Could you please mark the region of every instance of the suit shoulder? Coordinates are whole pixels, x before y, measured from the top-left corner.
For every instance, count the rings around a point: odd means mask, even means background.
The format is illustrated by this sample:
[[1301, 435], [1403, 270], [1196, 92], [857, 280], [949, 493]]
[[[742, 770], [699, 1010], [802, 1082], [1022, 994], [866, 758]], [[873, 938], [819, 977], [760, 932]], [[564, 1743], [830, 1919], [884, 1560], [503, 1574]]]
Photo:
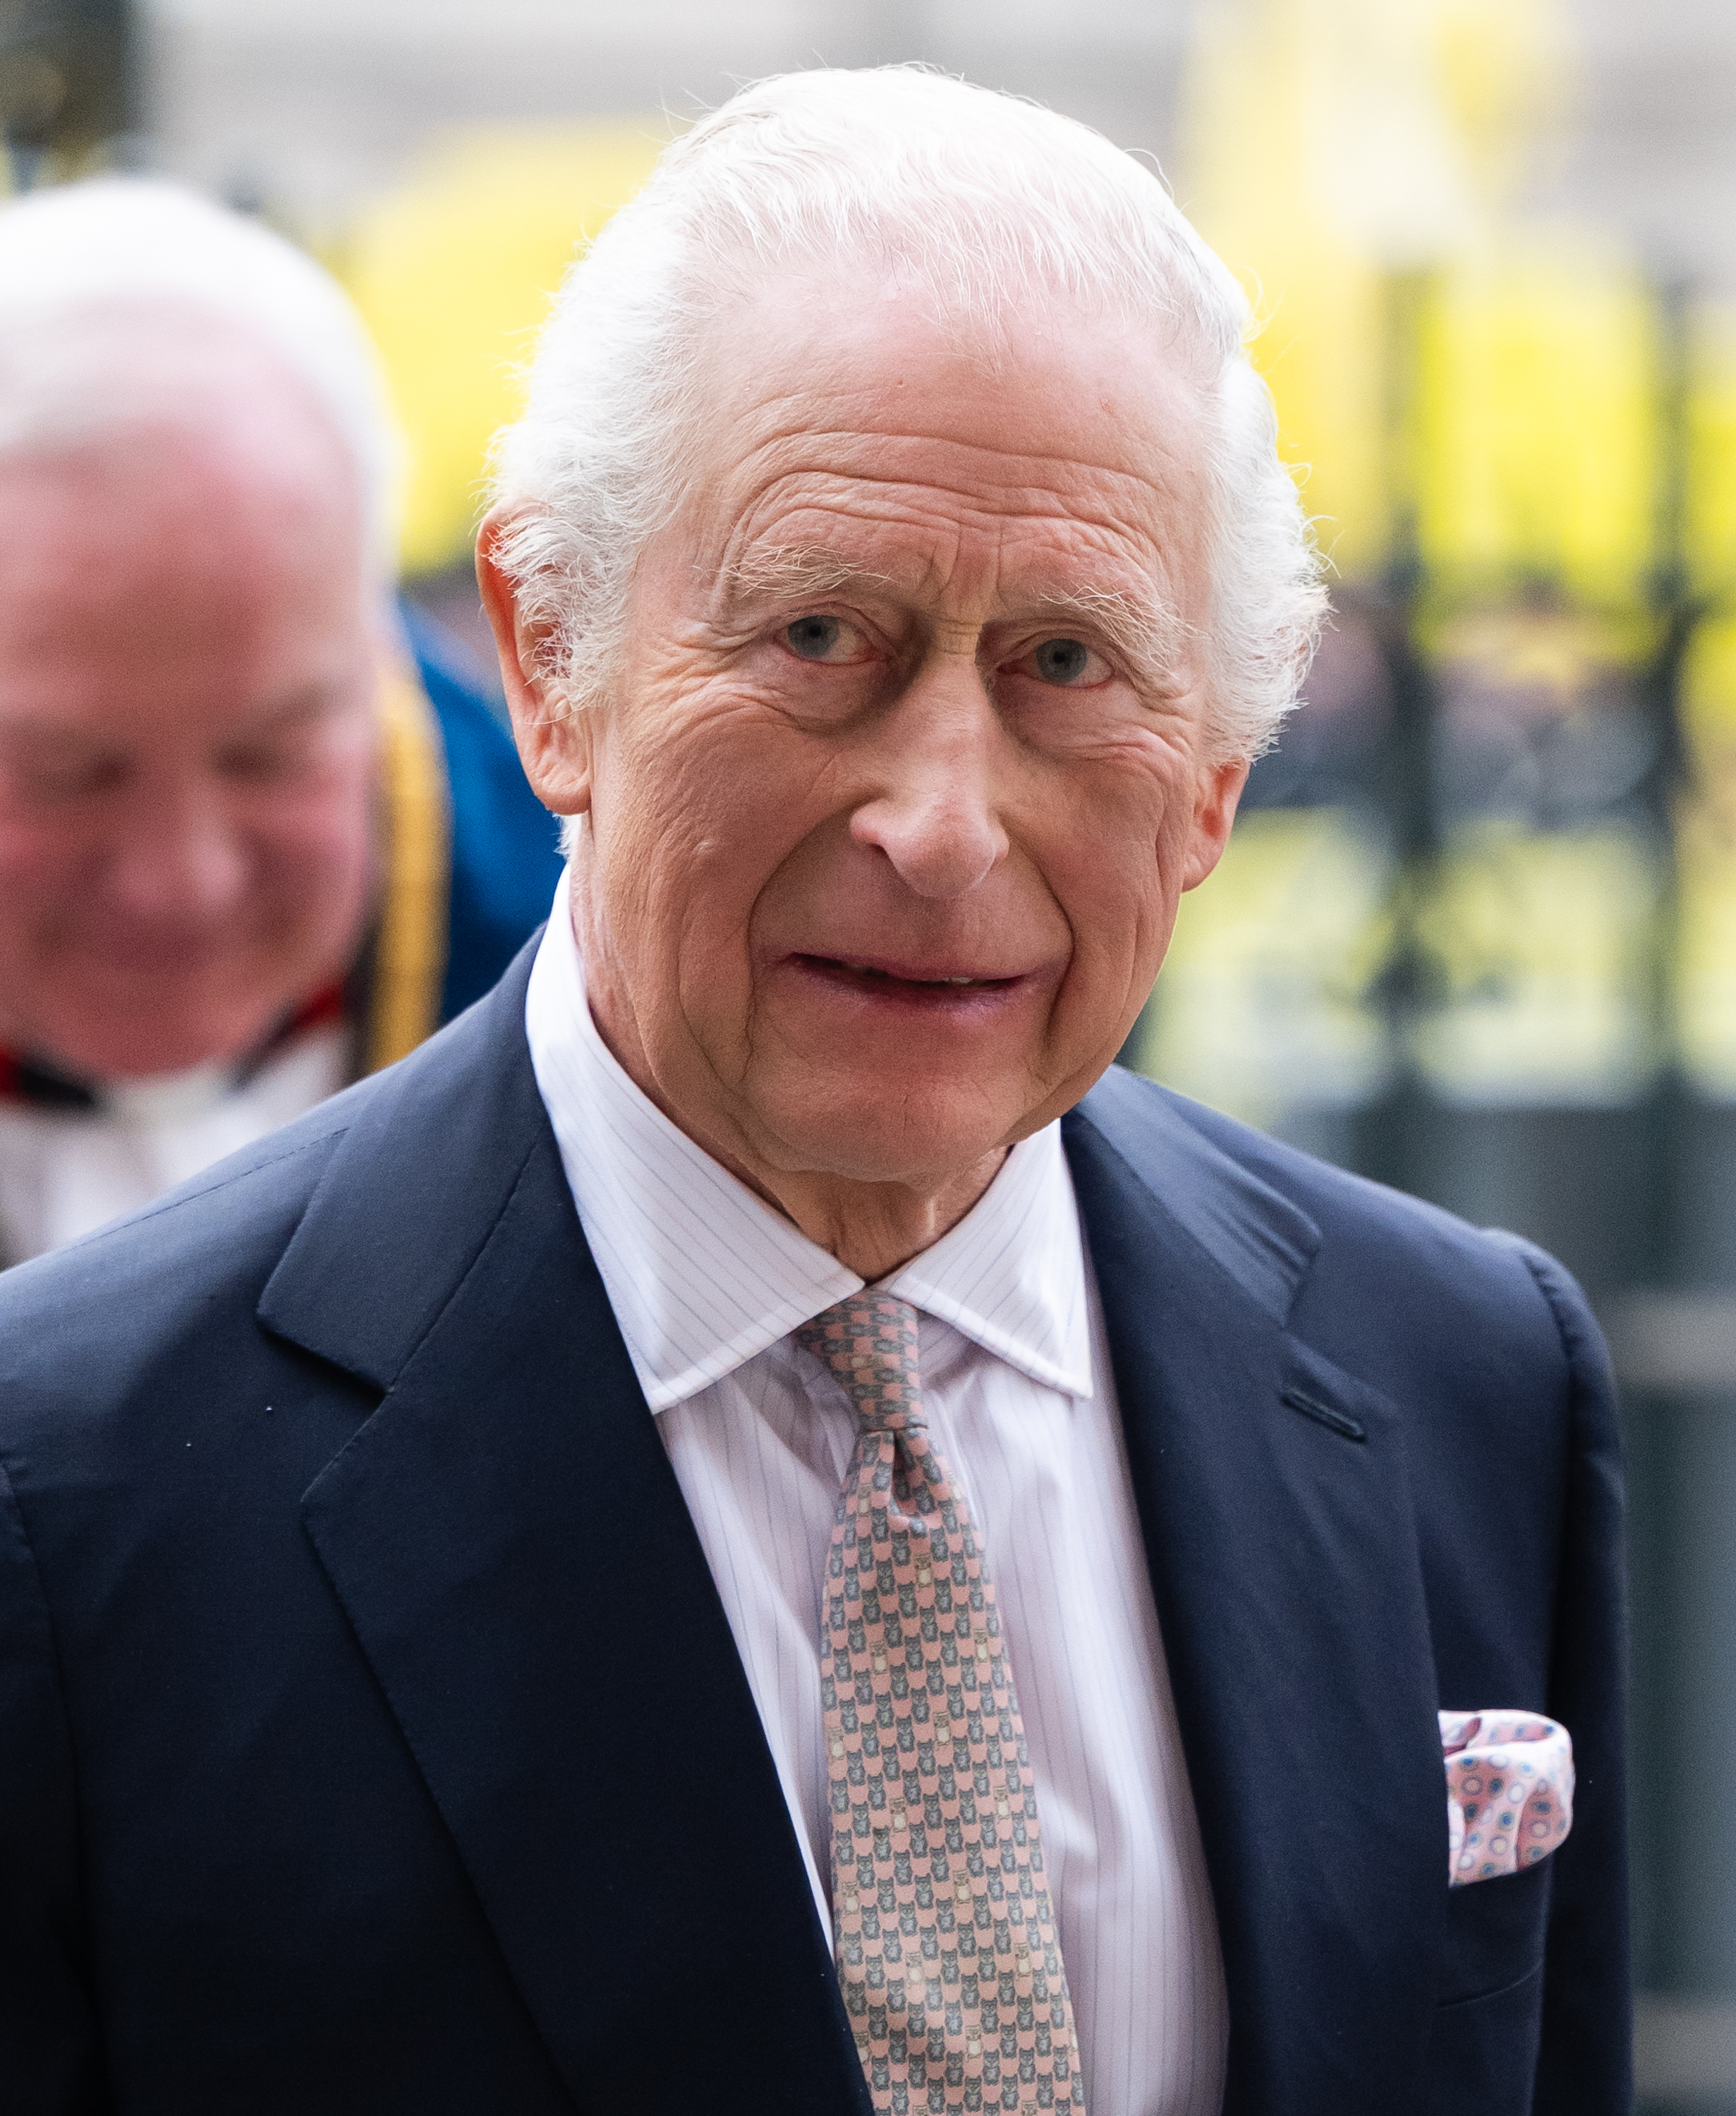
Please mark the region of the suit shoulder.
[[128, 1365], [233, 1308], [248, 1318], [341, 1141], [366, 1111], [397, 1092], [396, 1076], [413, 1058], [339, 1092], [301, 1116], [217, 1162], [136, 1212], [0, 1276], [0, 1387], [79, 1360], [85, 1373], [101, 1368], [112, 1352]]
[[299, 1221], [336, 1145], [353, 1119], [352, 1090], [225, 1159], [140, 1210], [65, 1246], [0, 1274], [0, 1386], [76, 1358], [99, 1356], [105, 1343], [135, 1350], [177, 1334], [182, 1318], [208, 1318], [225, 1303], [246, 1298], [248, 1313]]
[[384, 1223], [397, 1212], [399, 1186], [441, 1162], [429, 1147], [460, 1135], [502, 1074], [529, 1077], [528, 1065], [502, 1067], [502, 1054], [522, 1046], [523, 990], [533, 949], [528, 946], [497, 991], [403, 1060], [342, 1092], [134, 1213], [72, 1244], [0, 1275], [0, 1394], [30, 1382], [58, 1387], [67, 1378], [122, 1387], [196, 1341], [202, 1346], [249, 1341], [264, 1290], [329, 1175], [338, 1181], [344, 1149], [370, 1136], [379, 1150], [343, 1186], [352, 1199], [358, 1184], [369, 1191]]
[[1315, 1271], [1321, 1289], [1354, 1282], [1370, 1297], [1386, 1291], [1405, 1301], [1429, 1299], [1462, 1314], [1495, 1306], [1521, 1313], [1527, 1322], [1559, 1318], [1563, 1304], [1583, 1312], [1585, 1298], [1562, 1266], [1536, 1247], [1500, 1230], [1480, 1229], [1438, 1206], [1337, 1166], [1161, 1085], [1125, 1072], [1112, 1075], [1116, 1102], [1126, 1117], [1156, 1128], [1177, 1128], [1295, 1208], [1318, 1230], [1320, 1245]]

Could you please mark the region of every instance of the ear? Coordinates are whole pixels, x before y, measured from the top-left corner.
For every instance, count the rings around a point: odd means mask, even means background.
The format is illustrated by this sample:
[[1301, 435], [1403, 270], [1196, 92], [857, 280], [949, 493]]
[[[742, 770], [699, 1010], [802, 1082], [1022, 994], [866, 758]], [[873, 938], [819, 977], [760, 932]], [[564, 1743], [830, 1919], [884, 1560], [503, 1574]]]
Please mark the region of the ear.
[[1181, 886], [1184, 891], [1196, 887], [1213, 872], [1225, 848], [1251, 761], [1241, 757], [1216, 765], [1200, 766], [1195, 784], [1194, 810]]
[[569, 710], [547, 673], [544, 656], [549, 628], [522, 619], [514, 585], [499, 562], [500, 546], [513, 517], [498, 508], [487, 515], [478, 534], [476, 563], [481, 601], [494, 634], [502, 680], [520, 757], [527, 779], [546, 807], [564, 816], [586, 813], [591, 806], [593, 715]]

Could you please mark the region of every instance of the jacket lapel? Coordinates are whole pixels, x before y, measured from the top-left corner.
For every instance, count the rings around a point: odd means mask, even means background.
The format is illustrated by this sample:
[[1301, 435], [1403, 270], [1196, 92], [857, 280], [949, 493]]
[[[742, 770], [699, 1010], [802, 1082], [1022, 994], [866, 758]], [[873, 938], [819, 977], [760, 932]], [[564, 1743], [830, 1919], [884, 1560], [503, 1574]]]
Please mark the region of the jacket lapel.
[[260, 1304], [268, 1327], [382, 1388], [384, 1401], [305, 1496], [306, 1529], [463, 1858], [520, 1990], [574, 2100], [587, 2110], [797, 2112], [867, 2106], [863, 2084], [791, 1822], [725, 1615], [580, 1229], [531, 1070], [521, 1024], [528, 952], [495, 996], [364, 1099]]
[[1288, 1336], [1284, 1322], [1319, 1238], [1307, 1216], [1211, 1146], [1147, 1084], [1112, 1072], [1065, 1124], [1069, 1156], [1106, 1316], [1129, 1457], [1217, 1911], [1232, 2017], [1226, 2116], [1387, 2116], [1411, 2103], [1432, 2008], [1433, 1967], [1445, 1899], [1446, 1827], [1434, 1673], [1399, 1419], [1391, 1404]]

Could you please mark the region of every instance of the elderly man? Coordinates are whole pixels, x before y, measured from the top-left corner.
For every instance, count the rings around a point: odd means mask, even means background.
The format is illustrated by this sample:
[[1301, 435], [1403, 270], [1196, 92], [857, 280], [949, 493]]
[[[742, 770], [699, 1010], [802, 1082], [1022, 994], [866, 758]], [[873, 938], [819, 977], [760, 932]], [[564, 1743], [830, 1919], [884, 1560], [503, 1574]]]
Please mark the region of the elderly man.
[[504, 731], [445, 661], [426, 622], [407, 640], [390, 600], [392, 439], [370, 349], [348, 303], [321, 270], [272, 233], [165, 184], [108, 180], [31, 198], [0, 211], [0, 1265], [36, 1254], [143, 1203], [413, 1045], [489, 987], [542, 916], [559, 867], [552, 824], [529, 791]]
[[1508, 2116], [1625, 2107], [1618, 1469], [1606, 1371], [1581, 1297], [1546, 1258], [1347, 1178], [1109, 1068], [1160, 965], [1180, 894], [1209, 873], [1247, 768], [1290, 700], [1319, 611], [1313, 559], [1241, 339], [1241, 301], [1148, 171], [1067, 121], [935, 76], [802, 76], [751, 88], [686, 136], [572, 275], [548, 328], [481, 555], [523, 757], [571, 849], [553, 921], [485, 1005], [425, 1048], [133, 1222], [10, 1276], [0, 1293], [0, 1456], [10, 1479], [0, 1654], [0, 2068], [12, 2110], [596, 2112], [645, 2116], [1089, 2109], [1094, 2116]]

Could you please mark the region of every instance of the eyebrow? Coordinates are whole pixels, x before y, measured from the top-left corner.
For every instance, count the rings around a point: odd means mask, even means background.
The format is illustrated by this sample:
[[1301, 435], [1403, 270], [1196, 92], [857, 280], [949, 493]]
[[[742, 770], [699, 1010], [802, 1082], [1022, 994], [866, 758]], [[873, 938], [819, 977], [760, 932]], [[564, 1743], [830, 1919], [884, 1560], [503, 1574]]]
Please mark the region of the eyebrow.
[[[25, 715], [0, 715], [0, 743], [19, 748], [28, 746], [65, 750], [78, 746], [97, 749], [127, 744], [131, 726], [90, 725]], [[325, 717], [341, 702], [341, 692], [314, 685], [302, 688], [266, 707], [256, 720], [223, 730], [219, 740], [244, 740], [275, 734]]]
[[[1083, 621], [1151, 678], [1160, 681], [1172, 677], [1181, 649], [1195, 631], [1167, 602], [1147, 602], [1113, 587], [1089, 587], [1076, 590], [1054, 587], [1038, 591], [1027, 605], [1034, 617]], [[722, 603], [768, 596], [781, 600], [832, 594], [852, 586], [895, 587], [894, 578], [823, 546], [804, 545], [755, 550], [725, 565], [716, 584]]]
[[807, 594], [827, 594], [854, 584], [890, 588], [892, 578], [822, 546], [803, 545], [758, 549], [726, 564], [718, 574], [716, 586], [724, 600], [768, 596], [788, 599]]
[[324, 716], [344, 702], [349, 688], [341, 681], [326, 683], [316, 680], [280, 697], [264, 708], [251, 732], [267, 732]]

